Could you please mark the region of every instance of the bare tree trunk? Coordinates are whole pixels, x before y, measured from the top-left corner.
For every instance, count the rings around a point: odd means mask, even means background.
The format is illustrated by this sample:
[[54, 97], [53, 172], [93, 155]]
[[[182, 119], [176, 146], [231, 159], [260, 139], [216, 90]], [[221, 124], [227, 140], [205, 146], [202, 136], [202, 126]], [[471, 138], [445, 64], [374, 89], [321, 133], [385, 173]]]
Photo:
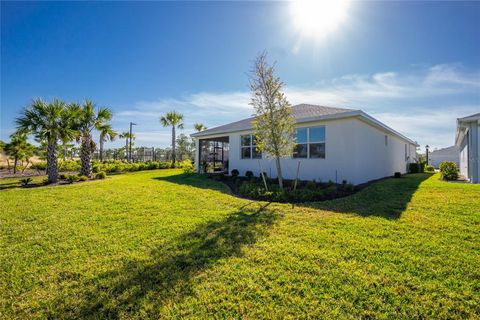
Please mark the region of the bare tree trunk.
[[276, 163], [277, 175], [279, 183], [279, 188], [283, 190], [283, 179], [281, 167], [280, 161], [280, 157], [277, 156], [276, 159]]
[[27, 161], [27, 163], [25, 167], [24, 165], [22, 172], [21, 173], [23, 174], [25, 170], [26, 170], [30, 163], [29, 157], [26, 161]]
[[47, 151], [47, 163], [48, 181], [49, 183], [53, 183], [57, 182], [58, 178], [57, 154], [57, 142], [55, 141], [50, 141], [48, 142]]
[[175, 136], [175, 125], [173, 125], [172, 128], [172, 168], [176, 167], [175, 166], [176, 158], [176, 153]]
[[16, 168], [17, 170], [18, 161], [18, 157], [15, 157], [14, 160], [14, 165], [13, 172], [15, 175], [17, 171]]
[[92, 170], [91, 151], [91, 143], [90, 139], [92, 138], [88, 137], [83, 137], [81, 147], [81, 166], [80, 175], [85, 175], [83, 176], [91, 177]]
[[6, 160], [7, 162], [7, 167], [9, 174], [11, 172], [10, 167], [10, 163], [8, 158], [8, 156]]

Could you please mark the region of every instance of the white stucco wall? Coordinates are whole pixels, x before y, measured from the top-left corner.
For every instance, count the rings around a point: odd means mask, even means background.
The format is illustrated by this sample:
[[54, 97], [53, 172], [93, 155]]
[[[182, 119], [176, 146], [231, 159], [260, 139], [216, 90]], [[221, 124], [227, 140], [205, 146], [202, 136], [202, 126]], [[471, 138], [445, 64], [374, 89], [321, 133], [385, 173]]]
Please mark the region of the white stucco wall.
[[[301, 124], [298, 128], [324, 125], [326, 129], [326, 159], [303, 159], [286, 158], [281, 160], [284, 179], [295, 179], [298, 160], [301, 162], [299, 178], [303, 180], [332, 181], [340, 183], [344, 180], [354, 184], [358, 184], [392, 175], [396, 172], [406, 173], [407, 163], [413, 161], [416, 157], [416, 147], [403, 139], [372, 126], [357, 118], [349, 118], [323, 121]], [[251, 133], [251, 131], [228, 133], [230, 146], [229, 161], [229, 170], [238, 169], [243, 176], [248, 169], [258, 176], [261, 170], [257, 159], [241, 159], [240, 152], [240, 135]], [[272, 177], [276, 177], [276, 171], [274, 160], [263, 157], [260, 161], [265, 172]], [[385, 147], [385, 135], [388, 135], [388, 145]], [[407, 160], [405, 156], [405, 145], [407, 145]]]

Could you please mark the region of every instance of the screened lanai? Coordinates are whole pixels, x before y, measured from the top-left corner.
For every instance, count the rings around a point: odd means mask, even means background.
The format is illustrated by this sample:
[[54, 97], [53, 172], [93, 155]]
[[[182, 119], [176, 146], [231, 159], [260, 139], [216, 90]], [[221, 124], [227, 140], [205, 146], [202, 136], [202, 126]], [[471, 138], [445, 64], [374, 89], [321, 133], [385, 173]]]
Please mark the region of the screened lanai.
[[199, 159], [200, 169], [207, 173], [219, 173], [221, 172], [228, 173], [229, 145], [229, 138], [230, 137], [226, 136], [211, 138], [199, 139]]

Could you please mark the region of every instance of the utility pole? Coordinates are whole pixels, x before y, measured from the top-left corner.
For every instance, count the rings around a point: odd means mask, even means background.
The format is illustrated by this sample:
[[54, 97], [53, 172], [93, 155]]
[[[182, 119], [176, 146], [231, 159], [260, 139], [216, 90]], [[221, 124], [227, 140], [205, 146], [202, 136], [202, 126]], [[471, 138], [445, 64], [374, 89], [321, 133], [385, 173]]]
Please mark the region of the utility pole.
[[130, 129], [129, 134], [130, 132], [129, 150], [129, 154], [128, 159], [130, 163], [132, 160], [132, 126], [137, 124], [130, 122]]

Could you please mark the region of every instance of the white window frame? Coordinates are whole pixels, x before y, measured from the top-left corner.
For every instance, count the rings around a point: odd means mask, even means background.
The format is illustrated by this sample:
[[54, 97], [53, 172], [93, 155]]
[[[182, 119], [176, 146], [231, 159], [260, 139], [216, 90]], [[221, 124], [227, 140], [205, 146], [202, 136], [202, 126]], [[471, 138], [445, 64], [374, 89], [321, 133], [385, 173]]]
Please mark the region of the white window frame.
[[[307, 146], [307, 157], [294, 157], [292, 154], [292, 158], [297, 159], [325, 159], [326, 157], [326, 126], [324, 125], [318, 125], [320, 126], [304, 127], [295, 128], [295, 130], [304, 129], [308, 130], [307, 131], [307, 142], [303, 143], [300, 143], [296, 142], [296, 145], [302, 144], [302, 145], [306, 144]], [[311, 158], [310, 151], [310, 145], [313, 144], [321, 144], [322, 142], [325, 146], [324, 157], [319, 157]], [[315, 142], [310, 141], [310, 129], [312, 128], [324, 128], [324, 140], [322, 141], [313, 141]]]
[[[243, 134], [241, 135], [240, 136], [240, 159], [244, 160], [245, 159], [262, 159], [262, 154], [260, 151], [260, 157], [253, 157], [253, 152], [255, 148], [256, 150], [256, 146], [254, 143], [254, 135], [252, 134]], [[242, 145], [242, 137], [244, 137], [245, 136], [250, 136], [250, 144], [251, 145], [247, 146]], [[244, 158], [243, 156], [243, 152], [242, 152], [244, 148], [250, 148], [250, 157], [248, 158]]]

